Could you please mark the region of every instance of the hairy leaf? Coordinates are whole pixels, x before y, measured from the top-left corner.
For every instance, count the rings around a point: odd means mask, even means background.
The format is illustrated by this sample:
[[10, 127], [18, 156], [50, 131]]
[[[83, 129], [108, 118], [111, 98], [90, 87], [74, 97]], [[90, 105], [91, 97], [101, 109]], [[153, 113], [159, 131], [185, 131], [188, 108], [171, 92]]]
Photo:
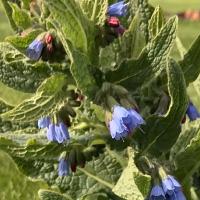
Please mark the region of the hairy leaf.
[[26, 99], [33, 97], [31, 93], [24, 93], [13, 89], [8, 87], [2, 83], [0, 81], [0, 101], [1, 101], [8, 105], [13, 107], [18, 105], [23, 101]]
[[[128, 30], [126, 30], [122, 37], [119, 37], [117, 41], [113, 44], [115, 51], [115, 56], [112, 60], [113, 63], [114, 61], [114, 59], [117, 58], [115, 62], [116, 62], [116, 64], [120, 63], [123, 60], [127, 58], [137, 58], [140, 54], [145, 45], [145, 40], [140, 30], [139, 17], [140, 16], [136, 15], [135, 16], [131, 22], [129, 27]], [[108, 54], [107, 56], [109, 56]]]
[[1, 115], [2, 118], [4, 119], [22, 122], [32, 122], [37, 120], [41, 117], [43, 116], [47, 116], [58, 110], [60, 105], [58, 104], [61, 104], [65, 96], [64, 94], [63, 87], [66, 86], [66, 79], [65, 75], [59, 74], [52, 76], [44, 81], [38, 89], [33, 97], [24, 101], [13, 109]]
[[137, 60], [133, 59], [129, 59], [122, 62], [117, 70], [107, 73], [107, 79], [109, 82], [113, 82], [124, 85], [124, 86], [132, 88], [136, 88], [147, 82], [159, 75], [161, 71], [165, 68], [166, 60], [168, 56], [175, 39], [176, 35], [177, 23], [177, 17], [172, 17], [165, 25], [154, 39], [148, 43], [140, 56]]
[[12, 11], [12, 17], [15, 23], [20, 29], [24, 30], [30, 27], [32, 23], [31, 20], [31, 19], [27, 11], [19, 8], [17, 5], [18, 4], [13, 3], [9, 3], [10, 7], [11, 5]]
[[[175, 171], [178, 178], [183, 182], [181, 182], [185, 187], [189, 189], [188, 186], [189, 181], [190, 183], [190, 178], [198, 169], [200, 165], [200, 161], [198, 157], [198, 154], [200, 150], [199, 146], [200, 130], [199, 120], [198, 120], [191, 122], [187, 122], [183, 127], [183, 129], [178, 139], [171, 150], [170, 155], [170, 161], [174, 163], [175, 165]], [[188, 191], [188, 196], [190, 193], [190, 191]]]
[[42, 29], [36, 29], [34, 30], [33, 30], [27, 33], [23, 36], [10, 36], [6, 37], [6, 39], [5, 40], [11, 44], [13, 46], [20, 51], [22, 51], [24, 54], [26, 49], [32, 41], [42, 32]]
[[50, 64], [46, 62], [38, 62], [36, 63], [28, 61], [24, 58], [26, 57], [18, 51], [9, 44], [7, 43], [0, 43], [0, 81], [1, 81], [6, 85], [12, 88], [25, 92], [34, 92], [38, 87], [45, 79], [45, 78], [49, 77], [53, 70], [58, 71], [58, 72], [62, 70], [61, 65], [61, 64], [54, 63], [56, 64]]
[[17, 31], [18, 29], [18, 28], [14, 21], [12, 17], [12, 9], [9, 4], [8, 0], [1, 0], [3, 6], [6, 12], [6, 14], [9, 20], [11, 26], [14, 31]]
[[94, 95], [96, 91], [97, 87], [96, 82], [90, 70], [89, 71], [90, 65], [89, 59], [86, 55], [75, 49], [69, 41], [67, 41], [63, 33], [56, 27], [58, 32], [59, 37], [62, 42], [65, 49], [68, 54], [71, 61], [71, 65], [70, 70], [75, 81], [76, 81], [78, 88], [82, 90], [85, 96], [86, 94], [88, 97], [93, 99], [95, 97]]
[[0, 192], [1, 200], [11, 200], [15, 199], [16, 200], [25, 200], [29, 199], [33, 200], [39, 200], [37, 192], [40, 188], [44, 188], [44, 189], [48, 187], [47, 184], [40, 180], [41, 181], [35, 181], [31, 180], [26, 177], [18, 170], [16, 165], [13, 161], [8, 155], [1, 151], [0, 152], [0, 160], [1, 164], [0, 169], [0, 174], [1, 178], [0, 185]]
[[139, 171], [136, 166], [133, 159], [134, 155], [134, 153], [133, 149], [129, 148], [128, 149], [129, 159], [128, 166], [126, 167], [122, 173], [120, 178], [117, 183], [113, 189], [113, 192], [124, 199], [129, 200], [144, 200], [144, 199], [147, 195], [149, 191], [150, 183], [151, 179], [150, 176], [144, 175], [140, 172]]
[[[33, 144], [26, 147], [19, 147], [14, 144], [10, 141], [6, 139], [0, 138], [0, 148], [9, 153], [13, 158], [19, 167], [25, 174], [34, 178], [41, 178], [45, 180], [50, 185], [54, 185], [58, 186], [62, 193], [63, 193], [70, 199], [76, 200], [83, 197], [87, 194], [93, 194], [97, 192], [104, 191], [112, 194], [111, 190], [114, 186], [118, 179], [122, 171], [122, 167], [118, 161], [117, 154], [113, 154], [111, 150], [107, 151], [99, 156], [98, 158], [94, 158], [86, 164], [85, 168], [78, 168], [76, 173], [72, 173], [66, 177], [59, 177], [57, 171], [57, 162], [59, 156], [59, 152], [62, 152], [66, 147], [61, 145], [57, 145], [52, 143], [45, 145], [41, 145]], [[71, 148], [70, 146], [67, 148]]]
[[195, 138], [200, 130], [200, 127], [199, 120], [196, 120], [192, 122], [189, 121], [182, 125], [182, 130], [180, 135], [176, 142], [173, 146], [170, 152], [170, 160], [173, 161], [176, 157], [178, 155], [182, 152], [184, 152], [188, 145], [189, 145], [193, 138]]
[[148, 30], [149, 28], [149, 34], [150, 38], [154, 38], [160, 31], [162, 27], [163, 27], [165, 23], [165, 19], [161, 9], [159, 6], [155, 8], [153, 15], [152, 15], [150, 20], [149, 21], [149, 25]]
[[38, 193], [41, 200], [72, 200], [72, 199], [65, 196], [59, 193], [48, 190], [39, 190], [39, 191]]
[[136, 0], [135, 4], [139, 11], [140, 18], [141, 22], [141, 29], [143, 32], [145, 36], [146, 42], [146, 44], [149, 40], [149, 36], [148, 25], [150, 19], [153, 12], [152, 11], [152, 7], [150, 7], [149, 3], [148, 5], [148, 0]]
[[105, 22], [107, 10], [108, 4], [108, 0], [89, 0], [91, 1], [85, 0], [80, 0], [80, 4], [83, 11], [91, 21], [98, 25], [103, 25]]
[[[58, 0], [55, 5], [54, 0], [46, 0], [45, 3], [51, 12], [53, 19], [59, 28], [62, 33], [65, 40], [69, 40], [73, 45], [76, 48], [85, 53], [87, 53], [88, 48], [86, 32], [85, 31], [83, 25], [78, 17], [82, 17], [84, 18], [79, 11], [79, 8], [75, 13], [74, 10], [76, 9], [77, 3], [73, 0], [69, 0], [67, 3], [63, 0]], [[76, 13], [79, 12], [78, 14]]]
[[159, 116], [153, 115], [149, 117], [146, 121], [147, 124], [143, 127], [145, 134], [140, 133], [140, 141], [142, 145], [143, 155], [147, 152], [151, 152], [151, 153], [159, 155], [159, 153], [169, 151], [177, 139], [179, 135], [181, 127], [181, 123], [182, 119], [185, 114], [187, 108], [188, 102], [184, 77], [180, 67], [175, 61], [171, 61], [168, 65], [167, 69], [168, 83], [168, 90], [171, 101], [167, 113], [163, 116]]
[[198, 36], [198, 37], [194, 42], [187, 53], [184, 56], [183, 60], [182, 60], [179, 62], [183, 70], [185, 77], [186, 83], [187, 85], [192, 82], [196, 80], [200, 73], [200, 55], [199, 57], [200, 51], [200, 36]]

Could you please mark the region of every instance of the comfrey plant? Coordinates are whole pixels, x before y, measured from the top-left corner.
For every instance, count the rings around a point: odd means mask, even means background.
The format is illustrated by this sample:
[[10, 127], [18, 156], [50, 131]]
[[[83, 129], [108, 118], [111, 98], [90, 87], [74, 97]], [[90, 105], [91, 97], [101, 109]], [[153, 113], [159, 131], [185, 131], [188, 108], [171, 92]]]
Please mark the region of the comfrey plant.
[[[199, 96], [200, 55], [200, 38], [198, 38], [184, 56], [182, 50], [173, 45], [177, 42], [177, 28], [178, 20], [176, 16], [166, 19], [159, 7], [154, 8], [145, 0], [116, 1], [100, 0], [58, 0], [12, 1], [2, 0], [10, 23], [16, 34], [8, 37], [0, 45], [0, 73], [1, 89], [5, 93], [0, 93], [1, 105], [1, 126], [0, 149], [8, 153], [14, 160], [24, 174], [36, 180], [41, 179], [49, 185], [49, 190], [40, 189], [39, 196], [42, 200], [77, 200], [96, 199], [115, 200], [119, 199], [134, 200], [154, 199], [187, 200], [200, 198], [195, 176], [200, 166], [199, 121], [199, 113], [196, 108], [191, 102], [193, 97], [189, 97], [186, 90], [190, 83], [196, 88], [195, 96]], [[180, 53], [182, 57], [175, 60], [170, 53], [172, 48]]]

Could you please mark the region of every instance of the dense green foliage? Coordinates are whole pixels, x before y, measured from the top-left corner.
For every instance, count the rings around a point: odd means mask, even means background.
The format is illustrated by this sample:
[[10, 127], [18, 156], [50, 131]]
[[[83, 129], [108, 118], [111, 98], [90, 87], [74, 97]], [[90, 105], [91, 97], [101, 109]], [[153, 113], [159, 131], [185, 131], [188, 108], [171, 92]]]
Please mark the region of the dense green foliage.
[[[0, 92], [0, 99], [2, 100], [1, 113], [2, 124], [9, 123], [9, 127], [1, 131], [5, 133], [0, 136], [0, 149], [8, 153], [14, 160], [19, 168], [25, 175], [34, 179], [43, 179], [51, 188], [47, 190], [39, 190], [39, 197], [43, 200], [68, 200], [113, 199], [142, 200], [147, 197], [152, 185], [153, 178], [152, 166], [154, 171], [161, 166], [170, 174], [176, 176], [183, 186], [188, 200], [198, 198], [194, 189], [193, 176], [200, 166], [198, 154], [200, 150], [199, 137], [199, 121], [190, 123], [188, 120], [185, 125], [180, 124], [185, 114], [188, 104], [187, 88], [189, 83], [195, 85], [197, 95], [200, 96], [199, 86], [200, 60], [198, 55], [200, 50], [198, 37], [180, 60], [176, 60], [169, 55], [177, 40], [177, 28], [178, 20], [176, 16], [166, 20], [160, 7], [153, 8], [146, 0], [130, 0], [130, 13], [125, 24], [127, 29], [123, 36], [117, 38], [111, 43], [106, 46], [102, 45], [101, 30], [104, 26], [107, 8], [109, 2], [105, 0], [86, 1], [66, 0], [52, 0], [38, 1], [37, 6], [29, 8], [29, 0], [18, 1], [20, 4], [2, 1], [13, 29], [17, 32], [15, 36], [8, 37], [5, 42], [0, 43], [0, 72], [1, 90], [7, 91], [10, 95]], [[110, 98], [116, 99], [123, 107], [129, 107], [136, 104], [147, 123], [124, 141], [115, 141], [111, 139], [109, 132], [104, 122], [104, 114], [110, 112]], [[71, 139], [68, 145], [59, 144], [48, 142], [45, 136], [45, 131], [37, 129], [35, 123], [40, 117], [47, 116], [53, 117], [62, 111], [64, 105], [72, 125], [69, 129]], [[51, 59], [45, 59], [37, 61], [30, 61], [26, 56], [26, 49], [32, 40], [42, 32], [51, 31], [56, 38], [57, 46], [56, 50], [58, 54], [53, 54]], [[78, 167], [77, 172], [65, 177], [60, 177], [57, 172], [59, 155], [64, 151], [70, 156], [75, 152], [79, 163], [85, 156], [86, 164], [84, 168]], [[72, 95], [72, 91], [84, 95], [84, 99], [79, 105]], [[184, 50], [177, 45], [179, 52]], [[17, 95], [17, 99], [9, 99]], [[168, 100], [163, 102], [163, 98]]]

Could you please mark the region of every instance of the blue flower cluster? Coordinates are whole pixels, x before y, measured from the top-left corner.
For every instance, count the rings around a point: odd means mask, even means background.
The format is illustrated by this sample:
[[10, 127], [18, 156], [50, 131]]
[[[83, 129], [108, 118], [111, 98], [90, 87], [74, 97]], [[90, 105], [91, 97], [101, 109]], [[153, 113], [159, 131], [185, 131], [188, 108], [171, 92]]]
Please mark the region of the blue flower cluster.
[[198, 118], [200, 118], [200, 114], [197, 109], [193, 104], [194, 103], [190, 102], [187, 109], [186, 113], [188, 116], [191, 122], [192, 121], [193, 121], [197, 119]]
[[182, 190], [182, 188], [178, 181], [172, 176], [168, 175], [164, 180], [163, 178], [161, 185], [155, 185], [152, 189], [150, 195], [149, 200], [156, 200], [154, 199], [161, 200], [186, 200], [186, 198], [183, 193]]
[[47, 139], [52, 142], [53, 141], [60, 143], [62, 143], [69, 140], [70, 138], [69, 133], [67, 127], [63, 122], [59, 122], [58, 124], [51, 123], [51, 121], [49, 117], [44, 117], [38, 120], [38, 127], [41, 128], [47, 128]]
[[124, 1], [120, 1], [118, 2], [113, 4], [108, 7], [108, 15], [111, 16], [125, 16], [127, 13], [128, 5], [127, 3], [126, 5]]
[[138, 113], [133, 109], [125, 109], [124, 107], [118, 106], [114, 106], [113, 109], [112, 119], [109, 123], [109, 127], [112, 138], [118, 140], [122, 139], [126, 137], [135, 129], [139, 127], [141, 126], [139, 125], [145, 124], [145, 122], [139, 113]]

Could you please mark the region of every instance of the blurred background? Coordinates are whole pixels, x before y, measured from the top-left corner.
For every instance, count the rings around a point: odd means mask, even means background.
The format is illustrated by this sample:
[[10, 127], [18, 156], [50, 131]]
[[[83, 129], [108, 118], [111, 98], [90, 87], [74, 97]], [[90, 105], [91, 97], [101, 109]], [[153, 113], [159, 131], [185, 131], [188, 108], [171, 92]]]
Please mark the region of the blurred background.
[[[30, 180], [20, 173], [13, 161], [9, 158], [7, 154], [0, 152], [0, 200], [38, 200], [37, 194], [38, 188], [47, 188], [46, 184], [42, 182], [34, 182]], [[185, 48], [188, 49], [197, 36], [200, 34], [200, 0], [148, 0], [153, 6], [160, 5], [165, 12], [168, 17], [174, 14], [178, 14], [180, 19], [179, 22], [179, 29], [178, 34]], [[2, 6], [0, 1], [0, 41], [3, 41], [5, 37], [9, 35], [14, 34], [10, 27]], [[199, 99], [195, 98], [195, 90], [192, 84], [188, 92], [194, 102], [200, 110], [200, 103]], [[178, 58], [178, 52], [172, 52], [172, 56]]]

